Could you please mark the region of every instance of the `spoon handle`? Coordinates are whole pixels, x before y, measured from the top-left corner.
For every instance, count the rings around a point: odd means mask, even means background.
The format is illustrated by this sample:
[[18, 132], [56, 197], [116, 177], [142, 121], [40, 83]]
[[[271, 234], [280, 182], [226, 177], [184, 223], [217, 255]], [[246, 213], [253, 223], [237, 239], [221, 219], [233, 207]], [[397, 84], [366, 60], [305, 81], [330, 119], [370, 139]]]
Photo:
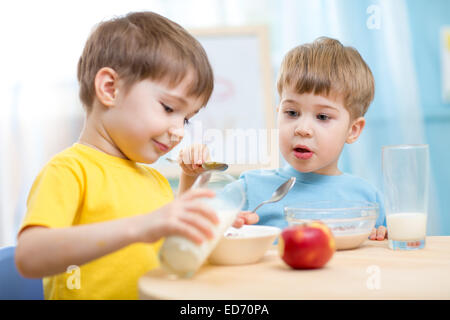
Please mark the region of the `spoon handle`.
[[267, 203], [265, 200], [264, 202], [260, 203], [256, 208], [251, 211], [254, 213], [255, 213], [257, 209], [258, 209], [263, 205]]

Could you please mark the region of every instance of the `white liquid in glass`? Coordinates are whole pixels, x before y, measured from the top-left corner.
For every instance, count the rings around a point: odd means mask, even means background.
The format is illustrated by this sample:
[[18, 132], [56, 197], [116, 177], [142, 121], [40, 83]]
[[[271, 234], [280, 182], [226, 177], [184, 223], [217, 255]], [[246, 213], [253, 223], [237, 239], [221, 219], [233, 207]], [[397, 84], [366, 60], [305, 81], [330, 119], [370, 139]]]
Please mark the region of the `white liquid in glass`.
[[186, 238], [179, 236], [169, 236], [164, 242], [160, 252], [161, 264], [173, 272], [182, 275], [189, 275], [194, 272], [202, 265], [224, 234], [225, 231], [231, 226], [235, 219], [237, 214], [235, 210], [220, 210], [216, 212], [220, 221], [218, 225], [211, 225], [214, 233], [213, 239], [206, 241], [199, 245]]
[[391, 240], [401, 241], [416, 240], [420, 240], [425, 238], [426, 234], [426, 227], [427, 215], [423, 213], [408, 212], [406, 213], [395, 213], [387, 215], [388, 238]]

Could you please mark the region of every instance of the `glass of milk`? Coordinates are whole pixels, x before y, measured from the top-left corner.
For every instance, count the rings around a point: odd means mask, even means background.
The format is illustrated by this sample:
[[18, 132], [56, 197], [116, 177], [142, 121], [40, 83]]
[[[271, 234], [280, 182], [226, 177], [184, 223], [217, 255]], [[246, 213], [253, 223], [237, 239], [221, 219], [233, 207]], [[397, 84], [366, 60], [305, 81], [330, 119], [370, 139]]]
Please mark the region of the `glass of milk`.
[[204, 188], [212, 190], [216, 193], [214, 198], [205, 198], [201, 200], [215, 211], [220, 221], [217, 225], [211, 224], [214, 236], [211, 240], [205, 240], [201, 245], [197, 244], [186, 238], [179, 236], [170, 236], [166, 238], [159, 253], [160, 261], [163, 268], [171, 274], [180, 277], [185, 278], [193, 276], [197, 270], [201, 267], [224, 234], [227, 229], [231, 226], [245, 203], [245, 192], [242, 183], [231, 176], [222, 172], [216, 171], [206, 171], [197, 178], [192, 188]]
[[396, 145], [382, 147], [382, 169], [383, 173], [385, 205], [389, 245], [390, 248], [396, 250], [412, 250], [424, 248], [425, 244], [428, 204], [429, 162], [429, 149], [428, 145]]

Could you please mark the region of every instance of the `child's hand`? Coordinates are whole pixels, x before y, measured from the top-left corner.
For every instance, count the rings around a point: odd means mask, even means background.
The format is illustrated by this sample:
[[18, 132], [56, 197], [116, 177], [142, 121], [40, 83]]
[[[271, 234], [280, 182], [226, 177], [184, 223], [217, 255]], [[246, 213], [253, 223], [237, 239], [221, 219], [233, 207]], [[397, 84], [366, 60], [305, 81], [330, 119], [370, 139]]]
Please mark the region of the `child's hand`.
[[245, 224], [249, 225], [257, 223], [259, 221], [259, 217], [256, 213], [248, 211], [241, 211], [243, 212], [239, 212], [237, 217], [234, 222], [232, 226], [236, 228], [240, 228], [241, 227]]
[[370, 240], [380, 240], [380, 241], [388, 238], [387, 231], [386, 227], [382, 226], [379, 226], [377, 230], [377, 228], [373, 228], [371, 233], [369, 237]]
[[183, 173], [189, 176], [195, 177], [204, 172], [202, 165], [205, 162], [210, 158], [209, 151], [206, 145], [196, 144], [197, 145], [192, 145], [180, 151], [179, 158], [179, 164], [183, 171]]
[[139, 238], [141, 242], [154, 242], [163, 237], [173, 235], [177, 235], [185, 237], [198, 244], [202, 243], [204, 239], [210, 239], [214, 236], [211, 227], [211, 223], [218, 224], [219, 221], [215, 211], [197, 199], [206, 197], [211, 198], [215, 196], [213, 191], [206, 189], [195, 189], [187, 191], [178, 198], [156, 211], [145, 215], [141, 216], [139, 223]]

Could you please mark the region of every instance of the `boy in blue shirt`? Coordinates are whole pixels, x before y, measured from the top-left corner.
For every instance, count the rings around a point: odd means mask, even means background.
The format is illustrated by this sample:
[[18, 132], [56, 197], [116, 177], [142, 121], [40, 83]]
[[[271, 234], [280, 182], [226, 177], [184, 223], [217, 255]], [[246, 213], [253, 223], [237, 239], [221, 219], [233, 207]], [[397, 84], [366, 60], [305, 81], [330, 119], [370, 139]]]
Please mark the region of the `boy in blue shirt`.
[[380, 192], [366, 180], [340, 171], [338, 167], [338, 160], [345, 143], [353, 143], [358, 139], [365, 125], [365, 114], [374, 96], [374, 81], [371, 71], [358, 52], [353, 48], [344, 46], [337, 40], [324, 37], [317, 39], [312, 43], [301, 45], [288, 52], [282, 63], [277, 83], [280, 102], [277, 108], [280, 150], [287, 163], [285, 167], [274, 170], [253, 170], [243, 173], [238, 180], [244, 185], [247, 196], [247, 203], [243, 210], [253, 210], [259, 203], [270, 198], [276, 188], [291, 177], [296, 177], [296, 183], [290, 192], [279, 202], [263, 206], [258, 210], [259, 224], [277, 226], [283, 228], [287, 226], [282, 207], [289, 206], [295, 207], [302, 202], [321, 200], [341, 200], [377, 202], [380, 209], [378, 218], [369, 238], [373, 240], [383, 240], [387, 237], [384, 207]]

